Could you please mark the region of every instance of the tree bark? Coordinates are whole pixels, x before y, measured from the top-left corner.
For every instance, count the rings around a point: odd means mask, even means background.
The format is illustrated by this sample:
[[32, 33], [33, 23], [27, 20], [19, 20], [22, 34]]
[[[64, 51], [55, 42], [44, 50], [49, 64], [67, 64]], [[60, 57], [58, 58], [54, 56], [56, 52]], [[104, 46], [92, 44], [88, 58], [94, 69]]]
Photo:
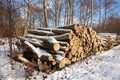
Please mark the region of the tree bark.
[[[56, 29], [52, 28], [54, 29], [48, 28], [38, 28], [38, 30], [41, 30], [50, 31], [56, 34], [57, 35], [63, 34], [66, 33], [72, 33], [73, 31], [69, 29], [60, 29], [54, 28]], [[59, 27], [58, 26], [58, 28], [59, 28]]]
[[48, 27], [48, 20], [47, 7], [47, 1], [45, 0], [43, 0], [43, 5], [44, 11], [44, 15], [45, 27]]
[[[56, 42], [49, 42], [49, 41], [48, 42], [44, 42], [41, 40], [41, 41], [38, 40], [38, 41], [33, 41], [26, 38], [23, 38], [23, 37], [18, 37], [21, 41], [27, 41], [33, 44], [33, 45], [48, 49], [48, 52], [49, 50], [58, 51], [60, 49], [60, 44]], [[33, 37], [32, 37], [33, 38]], [[49, 39], [49, 38], [48, 38]], [[44, 39], [43, 39], [44, 40]], [[46, 45], [47, 44], [47, 45]]]
[[94, 8], [94, 2], [95, 1], [91, 0], [91, 26], [90, 26], [92, 29], [93, 25], [93, 18], [94, 10], [93, 12]]
[[45, 36], [54, 36], [55, 34], [53, 32], [40, 30], [29, 29], [28, 32], [33, 34]]

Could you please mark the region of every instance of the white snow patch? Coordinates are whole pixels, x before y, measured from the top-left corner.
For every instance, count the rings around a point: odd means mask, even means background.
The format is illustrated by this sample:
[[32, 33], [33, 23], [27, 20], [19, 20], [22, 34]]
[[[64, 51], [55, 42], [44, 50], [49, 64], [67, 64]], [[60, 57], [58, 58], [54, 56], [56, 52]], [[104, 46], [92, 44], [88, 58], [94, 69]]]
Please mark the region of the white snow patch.
[[51, 56], [50, 55], [47, 51], [46, 51], [39, 48], [34, 47], [32, 44], [27, 41], [23, 42], [28, 45], [30, 46], [28, 47], [31, 47], [33, 51], [37, 54], [39, 58], [43, 55]]
[[39, 58], [41, 57], [41, 53], [39, 48], [34, 47], [32, 44], [27, 41], [23, 42], [28, 45], [30, 47], [31, 47], [32, 50], [37, 54]]

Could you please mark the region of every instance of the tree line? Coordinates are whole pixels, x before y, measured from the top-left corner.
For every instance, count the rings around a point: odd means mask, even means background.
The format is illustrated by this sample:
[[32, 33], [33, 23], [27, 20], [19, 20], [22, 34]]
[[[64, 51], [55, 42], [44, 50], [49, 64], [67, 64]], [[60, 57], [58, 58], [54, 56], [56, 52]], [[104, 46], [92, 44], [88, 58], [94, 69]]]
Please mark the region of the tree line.
[[[28, 29], [28, 28], [47, 27], [55, 27], [63, 25], [69, 25], [74, 23], [78, 23], [82, 26], [90, 27], [101, 28], [103, 28], [98, 31], [104, 31], [104, 33], [107, 29], [108, 24], [112, 23], [107, 20], [109, 19], [113, 19], [114, 21], [115, 15], [119, 14], [119, 1], [117, 0], [0, 0], [0, 26], [1, 34], [3, 33], [7, 35], [9, 35], [3, 32], [10, 32], [10, 33], [14, 32], [15, 35], [21, 35], [21, 33], [22, 33], [26, 34]], [[9, 29], [5, 29], [8, 25]], [[97, 26], [99, 27], [96, 27]], [[113, 29], [113, 26], [112, 27]], [[10, 31], [7, 31], [8, 30]]]

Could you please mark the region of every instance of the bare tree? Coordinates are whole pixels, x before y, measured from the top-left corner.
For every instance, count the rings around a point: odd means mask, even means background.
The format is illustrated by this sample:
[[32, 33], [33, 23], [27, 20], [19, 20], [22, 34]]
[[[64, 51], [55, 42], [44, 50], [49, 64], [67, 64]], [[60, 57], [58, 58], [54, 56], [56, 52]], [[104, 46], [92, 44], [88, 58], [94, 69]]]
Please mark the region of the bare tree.
[[93, 10], [94, 10], [93, 4], [94, 6], [94, 2], [95, 1], [91, 0], [91, 25], [90, 26], [92, 29], [93, 25], [93, 14], [94, 16], [93, 12], [94, 14]]
[[60, 12], [61, 8], [62, 0], [59, 1], [55, 0], [56, 2], [57, 8], [56, 15], [56, 19], [55, 26], [59, 26], [60, 18]]
[[12, 12], [13, 14], [12, 7], [12, 0], [6, 0], [8, 8], [8, 12], [7, 10], [8, 16], [9, 28], [10, 32], [9, 35], [9, 41], [10, 53], [11, 57], [12, 55], [12, 38], [13, 32], [12, 34], [13, 30], [12, 32], [13, 26], [13, 21]]
[[43, 4], [44, 16], [45, 27], [48, 27], [48, 20], [47, 7], [47, 1], [45, 0], [43, 0]]
[[104, 28], [103, 26], [104, 29], [103, 29], [105, 33], [105, 31], [106, 19], [107, 11], [106, 12], [107, 9], [106, 0], [104, 0], [104, 26], [103, 24]]
[[[25, 25], [25, 29], [24, 29], [24, 35], [26, 35], [28, 30], [28, 25], [29, 25], [29, 15], [30, 15], [30, 2], [31, 2], [31, 0], [28, 0], [28, 2], [26, 0], [24, 0], [24, 5], [27, 4], [27, 9], [28, 10], [26, 14], [26, 7], [24, 6], [24, 19], [25, 21], [24, 21], [25, 22], [24, 25]], [[27, 15], [26, 15], [27, 14]]]
[[99, 0], [99, 22], [100, 24], [98, 28], [99, 28], [98, 31], [99, 32], [100, 32], [101, 22], [102, 18], [101, 20], [102, 16], [102, 11], [101, 13], [102, 6], [102, 2], [101, 1], [103, 0]]
[[89, 21], [90, 21], [91, 13], [91, 6], [90, 8], [91, 4], [91, 1], [89, 0], [80, 0], [80, 24], [83, 26], [87, 26]]
[[68, 6], [69, 12], [68, 11], [69, 14], [69, 24], [73, 24], [74, 11], [74, 0], [68, 0], [68, 4], [69, 8]]

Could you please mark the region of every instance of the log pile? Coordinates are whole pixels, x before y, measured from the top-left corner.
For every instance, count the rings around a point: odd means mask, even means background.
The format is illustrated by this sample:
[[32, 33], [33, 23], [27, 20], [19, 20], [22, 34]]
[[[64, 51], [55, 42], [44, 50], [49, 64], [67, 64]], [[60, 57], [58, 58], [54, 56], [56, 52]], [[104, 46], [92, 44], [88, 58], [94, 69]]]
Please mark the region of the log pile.
[[108, 36], [104, 36], [104, 38], [102, 35], [103, 39], [102, 37], [103, 44], [102, 44], [104, 49], [103, 50], [105, 51], [110, 49], [114, 47], [115, 46], [119, 45], [120, 43], [120, 39], [118, 35], [116, 35], [116, 38], [111, 38], [109, 34]]
[[19, 48], [23, 53], [23, 57], [36, 64], [37, 64], [39, 70], [43, 71], [50, 70], [56, 70], [64, 68], [64, 67], [73, 63], [77, 61], [82, 60], [91, 55], [95, 55], [97, 53], [95, 52], [106, 50], [104, 49], [106, 46], [106, 42], [105, 42], [98, 36], [97, 36], [95, 31], [94, 31], [90, 28], [82, 27], [78, 24], [75, 24], [71, 25], [62, 27], [58, 27], [53, 29], [48, 28], [44, 28], [30, 29], [28, 30], [28, 34], [22, 37], [18, 37], [20, 40], [17, 44]]

